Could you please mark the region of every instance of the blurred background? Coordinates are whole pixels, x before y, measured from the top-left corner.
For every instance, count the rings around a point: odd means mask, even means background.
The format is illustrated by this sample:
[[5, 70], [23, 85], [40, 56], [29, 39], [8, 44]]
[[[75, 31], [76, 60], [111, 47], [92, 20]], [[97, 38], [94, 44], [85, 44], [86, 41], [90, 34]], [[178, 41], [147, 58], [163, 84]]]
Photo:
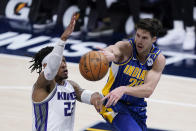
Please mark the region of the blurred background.
[[141, 18], [157, 18], [163, 23], [163, 30], [160, 31], [158, 41], [157, 39], [157, 44], [167, 58], [167, 65], [164, 73], [168, 74], [192, 77], [196, 77], [195, 62], [195, 29], [196, 15], [195, 0], [118, 0], [0, 0], [0, 53], [19, 55], [26, 56], [31, 56], [41, 48], [50, 44], [57, 40], [70, 21], [72, 14], [76, 12], [80, 12], [80, 17], [76, 24], [75, 30], [68, 41], [64, 53], [68, 61], [77, 63], [82, 55], [87, 52], [96, 48], [96, 46], [103, 48], [120, 40], [125, 40], [134, 37], [134, 24]]

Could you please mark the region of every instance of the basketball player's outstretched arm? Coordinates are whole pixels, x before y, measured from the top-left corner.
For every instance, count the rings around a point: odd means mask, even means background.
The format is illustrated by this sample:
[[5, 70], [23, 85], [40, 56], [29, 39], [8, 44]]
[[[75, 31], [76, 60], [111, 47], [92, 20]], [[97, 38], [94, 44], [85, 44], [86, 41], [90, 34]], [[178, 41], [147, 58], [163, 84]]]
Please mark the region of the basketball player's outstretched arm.
[[94, 105], [94, 106], [98, 112], [100, 112], [102, 105], [101, 99], [102, 99], [101, 95], [97, 92], [93, 92], [86, 90], [85, 90], [81, 88], [80, 87], [78, 84], [73, 81], [69, 80], [69, 81], [74, 88], [76, 93], [76, 99], [81, 102]]
[[110, 63], [112, 61], [115, 62], [122, 62], [128, 59], [132, 54], [132, 48], [131, 44], [127, 41], [120, 41], [118, 42], [113, 45], [111, 45], [103, 49], [100, 49], [100, 51], [104, 53], [104, 54]]
[[112, 105], [115, 105], [121, 97], [125, 94], [141, 98], [146, 98], [150, 97], [157, 85], [159, 81], [163, 70], [165, 66], [165, 57], [161, 54], [160, 54], [155, 61], [151, 70], [147, 73], [145, 78], [144, 83], [143, 85], [135, 86], [134, 88], [129, 86], [130, 85], [125, 86], [121, 86], [117, 88], [112, 91], [101, 100], [105, 101], [103, 100], [108, 99], [108, 101], [106, 105], [106, 107], [108, 107]]
[[53, 86], [55, 82], [54, 83], [54, 79], [57, 73], [59, 68], [62, 61], [63, 53], [65, 45], [65, 42], [72, 32], [73, 32], [77, 18], [77, 14], [74, 14], [72, 17], [72, 18], [69, 25], [68, 26], [61, 36], [61, 40], [56, 43], [54, 47], [54, 48], [51, 53], [46, 56], [43, 60], [45, 67], [43, 72], [41, 72], [36, 83], [35, 84], [36, 87], [43, 88], [47, 88], [47, 87], [52, 85]]

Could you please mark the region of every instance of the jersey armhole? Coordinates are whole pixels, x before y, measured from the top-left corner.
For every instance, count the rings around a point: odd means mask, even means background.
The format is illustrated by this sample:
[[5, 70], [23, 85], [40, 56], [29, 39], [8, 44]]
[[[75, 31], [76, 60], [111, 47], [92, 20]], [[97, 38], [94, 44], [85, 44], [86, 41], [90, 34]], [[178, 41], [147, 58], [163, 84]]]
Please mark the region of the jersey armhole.
[[[32, 103], [35, 104], [42, 104], [47, 102], [51, 100], [54, 96], [57, 90], [57, 86], [55, 84], [55, 87], [52, 91], [45, 99], [40, 102], [37, 102], [33, 101], [32, 97], [31, 95]], [[34, 87], [33, 85], [33, 89], [34, 91]], [[33, 92], [33, 91], [32, 90], [32, 92]]]

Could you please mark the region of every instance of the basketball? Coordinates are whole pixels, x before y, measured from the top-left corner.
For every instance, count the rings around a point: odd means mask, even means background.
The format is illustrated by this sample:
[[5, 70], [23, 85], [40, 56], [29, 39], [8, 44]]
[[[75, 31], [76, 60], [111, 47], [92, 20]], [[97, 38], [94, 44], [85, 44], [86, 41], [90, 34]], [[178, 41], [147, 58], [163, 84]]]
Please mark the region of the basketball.
[[81, 57], [79, 65], [80, 72], [82, 76], [86, 79], [90, 81], [97, 81], [101, 79], [105, 76], [107, 72], [109, 67], [109, 63], [107, 59], [104, 55], [104, 54], [98, 51], [91, 51], [87, 53]]

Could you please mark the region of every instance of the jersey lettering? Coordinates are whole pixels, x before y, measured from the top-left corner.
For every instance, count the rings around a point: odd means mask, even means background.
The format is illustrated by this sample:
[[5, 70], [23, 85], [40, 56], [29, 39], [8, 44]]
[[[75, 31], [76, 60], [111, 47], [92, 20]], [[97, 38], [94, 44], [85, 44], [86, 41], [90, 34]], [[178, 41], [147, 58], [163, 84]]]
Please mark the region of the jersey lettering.
[[76, 96], [75, 92], [70, 93], [62, 92], [58, 92], [57, 95], [57, 99], [60, 100], [73, 100], [77, 97]]

